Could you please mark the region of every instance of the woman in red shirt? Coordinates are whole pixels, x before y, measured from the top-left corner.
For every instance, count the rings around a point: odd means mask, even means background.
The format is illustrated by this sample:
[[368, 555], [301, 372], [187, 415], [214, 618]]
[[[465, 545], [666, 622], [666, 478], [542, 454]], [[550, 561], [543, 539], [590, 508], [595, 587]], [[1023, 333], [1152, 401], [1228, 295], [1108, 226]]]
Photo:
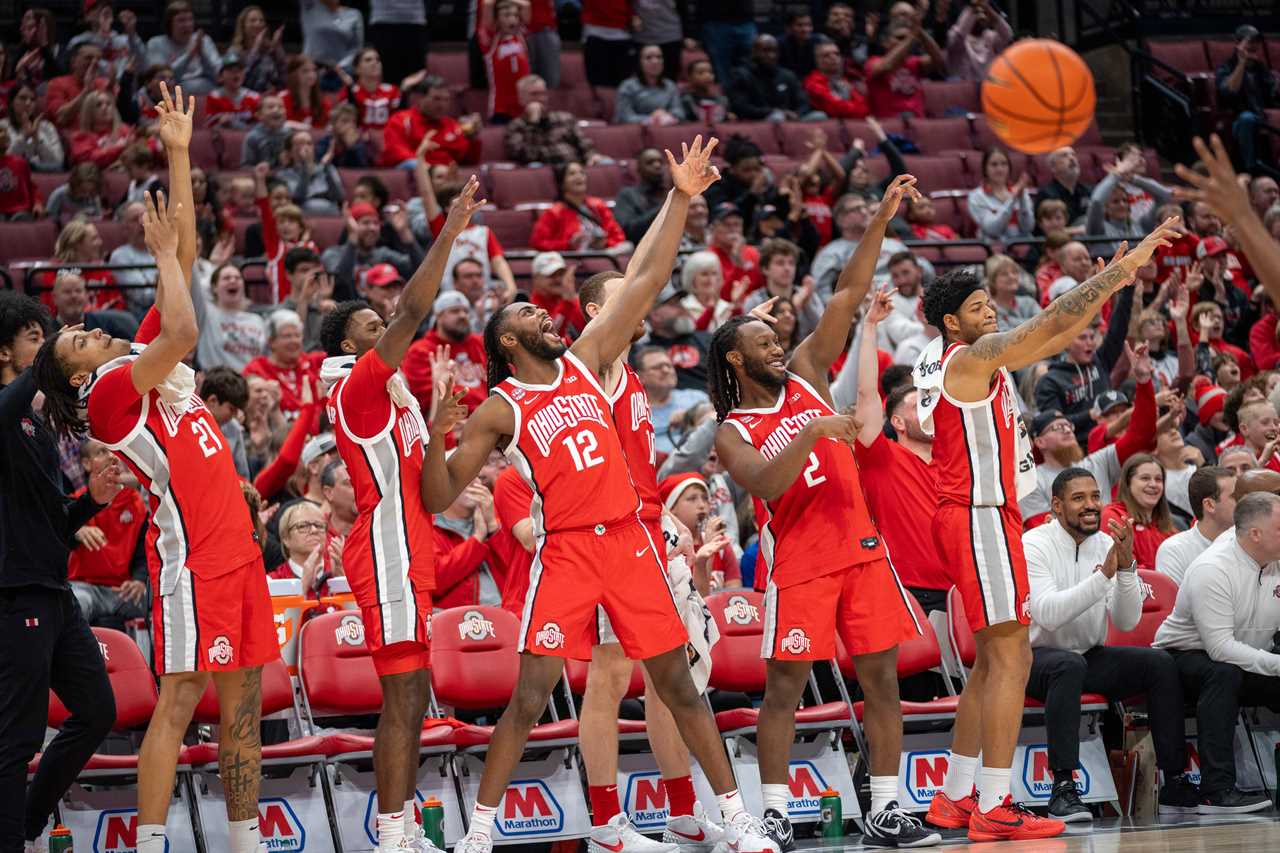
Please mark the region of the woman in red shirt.
[[329, 118], [329, 106], [322, 94], [319, 86], [317, 69], [313, 60], [303, 54], [290, 57], [288, 64], [286, 90], [280, 94], [285, 107], [287, 121], [302, 129], [309, 128], [323, 129], [327, 127]]
[[587, 174], [584, 166], [579, 162], [574, 161], [554, 167], [561, 199], [541, 214], [532, 231], [530, 246], [540, 251], [572, 251], [609, 250], [615, 253], [629, 251], [631, 246], [609, 208], [601, 198], [587, 196]]
[[1164, 540], [1176, 532], [1165, 493], [1165, 470], [1155, 457], [1146, 453], [1132, 455], [1123, 465], [1117, 490], [1117, 501], [1108, 505], [1102, 513], [1101, 530], [1108, 530], [1110, 521], [1114, 520], [1121, 524], [1131, 519], [1134, 526], [1133, 554], [1139, 568], [1151, 570], [1155, 568], [1157, 550]]
[[133, 128], [122, 122], [111, 95], [102, 91], [89, 94], [83, 101], [77, 127], [70, 135], [70, 157], [72, 163], [93, 162], [101, 169], [109, 168], [118, 160], [125, 147], [134, 140]]
[[[300, 499], [286, 507], [281, 513], [278, 527], [280, 544], [286, 559], [267, 575], [272, 579], [301, 579], [304, 595], [311, 600], [328, 594], [327, 579], [334, 574], [341, 574], [340, 562], [336, 567], [330, 559], [331, 548], [327, 520], [320, 506], [309, 500]], [[340, 555], [341, 539], [334, 539], [338, 546], [337, 551]]]
[[[108, 263], [103, 252], [103, 241], [95, 225], [79, 216], [69, 221], [60, 232], [54, 247], [54, 256], [49, 263], [60, 265], [82, 265], [87, 266], [104, 265]], [[90, 269], [79, 272], [89, 288], [89, 302], [85, 311], [97, 311], [107, 309], [123, 309], [125, 305], [110, 269]], [[53, 311], [52, 287], [56, 277], [56, 270], [40, 273], [36, 280], [38, 285], [50, 288], [42, 294], [42, 302]]]
[[[361, 129], [385, 127], [391, 113], [399, 109], [401, 93], [397, 86], [383, 82], [383, 65], [378, 50], [373, 47], [365, 47], [356, 53], [354, 65], [355, 79], [346, 78], [349, 82], [339, 98], [349, 100], [358, 110], [357, 123]], [[339, 74], [345, 76], [345, 72], [339, 70]]]

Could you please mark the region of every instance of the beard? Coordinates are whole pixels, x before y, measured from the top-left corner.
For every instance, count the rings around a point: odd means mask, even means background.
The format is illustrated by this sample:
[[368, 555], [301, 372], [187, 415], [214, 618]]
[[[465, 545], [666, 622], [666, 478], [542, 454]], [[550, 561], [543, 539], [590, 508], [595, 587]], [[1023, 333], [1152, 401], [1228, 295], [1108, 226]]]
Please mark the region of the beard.
[[1083, 521], [1081, 515], [1074, 518], [1063, 517], [1062, 522], [1064, 527], [1083, 536], [1090, 536], [1098, 532], [1101, 529], [1100, 516], [1093, 516], [1092, 522], [1087, 524]]
[[1072, 442], [1072, 444], [1046, 452], [1044, 455], [1051, 459], [1062, 467], [1070, 467], [1080, 462], [1084, 458], [1085, 454], [1078, 444]]
[[774, 374], [764, 361], [744, 358], [743, 369], [747, 376], [770, 391], [776, 393], [781, 391], [785, 384], [785, 375], [780, 378]]
[[554, 361], [563, 355], [568, 347], [559, 339], [554, 344], [547, 341], [542, 332], [536, 330], [528, 333], [522, 332], [516, 336], [521, 346], [532, 355], [547, 361]]

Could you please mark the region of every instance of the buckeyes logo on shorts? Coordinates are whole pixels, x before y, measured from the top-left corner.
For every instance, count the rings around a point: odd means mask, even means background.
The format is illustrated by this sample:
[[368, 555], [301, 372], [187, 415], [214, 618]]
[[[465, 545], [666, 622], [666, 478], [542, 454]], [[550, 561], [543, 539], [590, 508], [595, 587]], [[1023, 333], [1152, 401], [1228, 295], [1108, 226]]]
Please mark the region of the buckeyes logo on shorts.
[[750, 603], [744, 595], [734, 595], [729, 599], [724, 611], [724, 617], [727, 622], [746, 625], [759, 621], [759, 609]]
[[547, 649], [555, 649], [561, 647], [564, 643], [565, 637], [556, 622], [547, 622], [535, 636], [535, 644], [543, 647]]
[[219, 635], [213, 641], [208, 650], [208, 654], [209, 662], [224, 666], [231, 663], [234, 656], [234, 652], [233, 648], [225, 635]]
[[363, 622], [360, 616], [354, 614], [344, 615], [335, 631], [337, 645], [348, 645], [358, 647], [365, 643], [365, 634]]
[[801, 628], [792, 628], [782, 640], [780, 646], [782, 650], [788, 653], [797, 655], [807, 653], [811, 644], [810, 640]]
[[495, 629], [492, 621], [485, 619], [483, 613], [477, 610], [471, 610], [466, 612], [458, 626], [461, 639], [469, 639], [477, 641], [496, 636]]

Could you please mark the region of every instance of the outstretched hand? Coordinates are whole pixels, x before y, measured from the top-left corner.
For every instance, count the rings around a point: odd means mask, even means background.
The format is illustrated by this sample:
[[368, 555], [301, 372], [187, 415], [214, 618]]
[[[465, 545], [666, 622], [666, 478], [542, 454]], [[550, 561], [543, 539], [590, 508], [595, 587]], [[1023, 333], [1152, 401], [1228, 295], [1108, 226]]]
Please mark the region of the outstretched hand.
[[863, 321], [868, 324], [877, 324], [887, 318], [894, 310], [892, 296], [897, 292], [896, 288], [883, 288], [873, 293]]
[[475, 196], [479, 188], [479, 183], [476, 176], [472, 175], [459, 193], [451, 202], [443, 231], [451, 236], [455, 237], [468, 227], [471, 216], [478, 210], [487, 203], [485, 199], [476, 200]]
[[877, 220], [887, 223], [895, 216], [904, 197], [909, 196], [914, 201], [921, 200], [921, 194], [916, 188], [916, 178], [909, 174], [897, 175], [884, 193], [876, 215]]
[[1208, 146], [1199, 136], [1192, 140], [1193, 147], [1209, 172], [1208, 177], [1181, 164], [1175, 165], [1175, 174], [1190, 186], [1175, 188], [1174, 193], [1179, 199], [1204, 202], [1226, 223], [1235, 224], [1245, 221], [1251, 216], [1256, 217], [1246, 189], [1241, 185], [1228, 153], [1220, 138], [1216, 134], [1211, 136]]
[[467, 418], [467, 409], [461, 402], [466, 394], [466, 389], [455, 391], [454, 381], [451, 376], [445, 388], [430, 428], [431, 436], [436, 439], [442, 439]]
[[721, 177], [717, 168], [710, 164], [710, 155], [719, 142], [712, 136], [704, 147], [700, 133], [695, 138], [692, 145], [681, 143], [683, 161], [678, 164], [670, 150], [664, 150], [669, 162], [672, 183], [676, 189], [691, 197], [702, 193]]
[[167, 83], [161, 81], [162, 99], [155, 106], [158, 116], [159, 133], [161, 141], [167, 148], [184, 149], [188, 147], [191, 141], [195, 103], [194, 95], [188, 98], [184, 112], [183, 105], [183, 94], [181, 85], [175, 86], [175, 94], [171, 95]]
[[1132, 279], [1140, 268], [1150, 260], [1158, 248], [1172, 246], [1172, 241], [1178, 237], [1177, 228], [1180, 222], [1180, 217], [1175, 216], [1167, 219], [1149, 234], [1132, 250], [1127, 252], [1119, 261]]
[[143, 225], [146, 243], [150, 252], [156, 257], [168, 254], [176, 254], [179, 240], [179, 230], [177, 222], [177, 214], [181, 207], [181, 203], [174, 203], [171, 207], [167, 204], [163, 190], [158, 190], [153, 197], [149, 194], [145, 195], [146, 212]]

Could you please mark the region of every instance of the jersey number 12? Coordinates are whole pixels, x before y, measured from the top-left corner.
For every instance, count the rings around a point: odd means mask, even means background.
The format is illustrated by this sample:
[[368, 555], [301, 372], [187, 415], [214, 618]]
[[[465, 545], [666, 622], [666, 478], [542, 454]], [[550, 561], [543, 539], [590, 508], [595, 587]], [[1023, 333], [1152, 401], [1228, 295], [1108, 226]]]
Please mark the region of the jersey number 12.
[[604, 461], [602, 457], [595, 455], [598, 445], [595, 436], [588, 430], [583, 430], [575, 436], [569, 436], [564, 439], [563, 443], [572, 457], [576, 470], [581, 471], [600, 464]]

